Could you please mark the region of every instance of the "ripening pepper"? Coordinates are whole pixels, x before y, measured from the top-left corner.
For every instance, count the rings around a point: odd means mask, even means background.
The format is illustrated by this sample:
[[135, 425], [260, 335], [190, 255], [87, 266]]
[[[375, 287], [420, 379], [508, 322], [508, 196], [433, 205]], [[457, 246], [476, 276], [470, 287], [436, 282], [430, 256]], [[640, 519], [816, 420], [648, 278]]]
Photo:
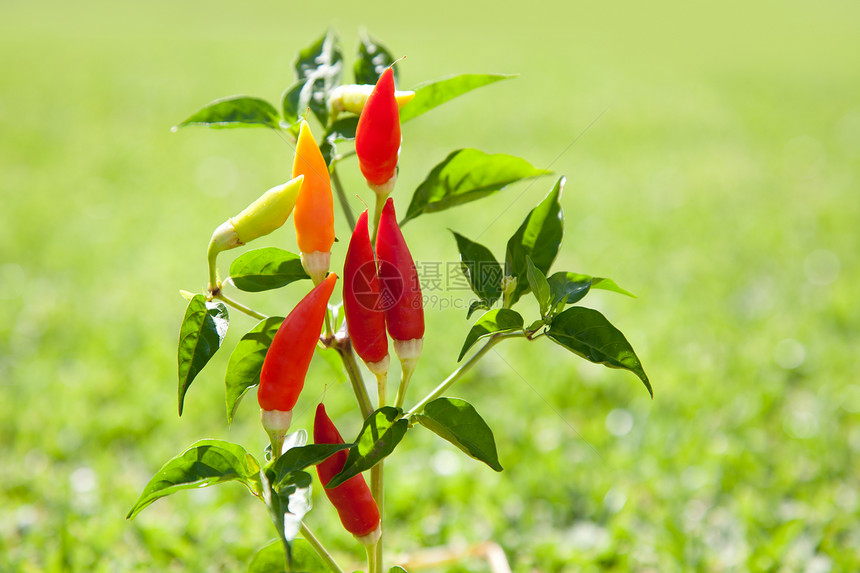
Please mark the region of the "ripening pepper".
[[[344, 111], [358, 115], [360, 115], [367, 101], [375, 86], [372, 84], [344, 84], [337, 87], [329, 93], [328, 100], [328, 105], [330, 117], [330, 121], [334, 121], [339, 113]], [[407, 91], [395, 90], [394, 95], [399, 111], [416, 96], [414, 91]]]
[[363, 107], [356, 130], [355, 147], [361, 171], [367, 181], [369, 187], [379, 195], [387, 196], [393, 188], [396, 180], [396, 167], [398, 162], [401, 144], [401, 134], [399, 118], [399, 112], [395, 95], [393, 72], [390, 67], [384, 71]]
[[302, 189], [304, 177], [300, 175], [283, 184], [271, 188], [237, 215], [230, 218], [219, 226], [215, 231], [210, 242], [210, 251], [218, 252], [239, 246], [272, 232], [284, 224], [294, 207]]
[[356, 352], [375, 375], [382, 376], [388, 371], [389, 362], [388, 353], [388, 341], [385, 324], [385, 316], [381, 302], [381, 296], [376, 264], [368, 229], [368, 214], [366, 210], [361, 213], [349, 244], [344, 264], [343, 305], [349, 337]]
[[260, 384], [257, 392], [263, 425], [272, 440], [273, 454], [277, 457], [291, 421], [292, 411], [302, 390], [311, 359], [320, 336], [328, 302], [338, 278], [336, 274], [331, 274], [302, 299], [284, 320], [275, 335], [264, 359], [260, 376]]
[[334, 224], [333, 201], [328, 167], [306, 121], [303, 120], [300, 127], [293, 167], [293, 178], [304, 174], [304, 181], [295, 206], [294, 221], [298, 245], [304, 269], [311, 277], [315, 285], [325, 278], [330, 262], [330, 251], [335, 239]]
[[[351, 533], [365, 546], [375, 545], [380, 536], [381, 530], [379, 509], [363, 476], [358, 474], [337, 487], [323, 490], [337, 511], [344, 528]], [[323, 404], [319, 404], [316, 410], [313, 432], [315, 444], [343, 444], [344, 441], [337, 429], [327, 415]], [[325, 486], [343, 469], [348, 455], [347, 450], [340, 450], [316, 466], [321, 484]]]
[[382, 211], [377, 232], [376, 251], [378, 262], [378, 274], [385, 312], [385, 319], [387, 330], [392, 339], [395, 351], [401, 363], [403, 378], [395, 406], [400, 407], [406, 387], [422, 352], [424, 331], [424, 316], [422, 295], [417, 271], [412, 257], [397, 223], [393, 200], [388, 198]]

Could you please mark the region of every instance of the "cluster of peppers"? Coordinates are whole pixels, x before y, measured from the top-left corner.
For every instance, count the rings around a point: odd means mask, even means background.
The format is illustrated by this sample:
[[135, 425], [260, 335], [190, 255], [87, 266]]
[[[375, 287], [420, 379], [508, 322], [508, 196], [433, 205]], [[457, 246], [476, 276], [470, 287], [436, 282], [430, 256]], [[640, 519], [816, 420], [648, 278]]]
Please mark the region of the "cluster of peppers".
[[[398, 106], [411, 99], [409, 93], [395, 92], [392, 68], [387, 68], [369, 94], [363, 85], [339, 95], [334, 103], [337, 109], [360, 113], [355, 141], [360, 170], [377, 197], [375, 245], [370, 236], [367, 211], [362, 212], [350, 240], [343, 271], [343, 302], [345, 324], [352, 346], [378, 380], [380, 406], [385, 403], [385, 383], [389, 366], [388, 335], [400, 360], [402, 377], [395, 405], [402, 405], [406, 388], [421, 353], [424, 331], [423, 303], [416, 267], [396, 220], [393, 201], [389, 196], [395, 185], [401, 140]], [[297, 140], [291, 180], [270, 190], [241, 213], [217, 227], [210, 243], [210, 261], [221, 251], [247, 243], [280, 227], [292, 212], [302, 264], [315, 286], [286, 317], [273, 338], [264, 360], [257, 394], [263, 426], [271, 439], [273, 457], [279, 455], [328, 311], [328, 303], [339, 276], [329, 272], [331, 249], [335, 239], [332, 192], [328, 167], [306, 121], [302, 121]], [[346, 529], [367, 547], [376, 543], [381, 533], [379, 509], [361, 473], [334, 488], [325, 490]], [[316, 410], [313, 433], [315, 444], [340, 444], [345, 443], [321, 403]], [[342, 449], [316, 466], [323, 487], [343, 468], [348, 453]], [[210, 289], [218, 288], [216, 279]]]

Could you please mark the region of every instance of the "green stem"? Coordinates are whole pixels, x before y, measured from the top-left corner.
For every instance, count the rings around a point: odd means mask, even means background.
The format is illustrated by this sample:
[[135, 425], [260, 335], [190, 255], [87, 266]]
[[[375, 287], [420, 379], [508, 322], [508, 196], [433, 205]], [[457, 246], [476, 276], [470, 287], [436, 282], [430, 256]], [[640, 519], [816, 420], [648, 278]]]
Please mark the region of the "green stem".
[[354, 229], [356, 225], [356, 220], [346, 195], [336, 167], [333, 164], [331, 172], [331, 180], [334, 185], [335, 191], [340, 203], [350, 229]]
[[487, 343], [476, 353], [460, 367], [452, 373], [429, 394], [411, 409], [406, 415], [406, 417], [411, 417], [422, 412], [425, 406], [430, 402], [442, 396], [445, 391], [462, 377], [467, 372], [497, 343], [510, 338], [521, 338], [525, 336], [522, 330], [508, 333], [499, 333], [491, 336]]
[[258, 320], [263, 320], [269, 318], [269, 317], [254, 310], [220, 293], [213, 295], [213, 299], [217, 299], [234, 308]]
[[405, 399], [406, 391], [409, 383], [414, 372], [414, 367], [404, 367], [401, 363], [401, 370], [402, 374], [401, 381], [395, 400], [395, 408], [401, 408]]
[[377, 556], [377, 548], [381, 545], [378, 541], [377, 543], [366, 547], [368, 564], [368, 573], [380, 573], [381, 571], [380, 563]]
[[366, 419], [373, 413], [373, 409], [362, 375], [350, 342], [347, 339], [336, 347], [342, 359], [343, 365], [353, 387], [363, 418]]
[[208, 281], [207, 291], [211, 293], [219, 291], [221, 286], [218, 280], [216, 263], [217, 261], [217, 257], [220, 251], [217, 247], [214, 241], [209, 244], [207, 251], [208, 273], [209, 278]]
[[328, 552], [302, 521], [300, 531], [305, 540], [311, 545], [318, 555], [328, 566], [333, 573], [344, 573]]
[[373, 497], [377, 504], [380, 517], [380, 524], [382, 531], [380, 538], [374, 548], [376, 562], [378, 566], [378, 570], [371, 568], [369, 573], [381, 573], [383, 560], [383, 540], [385, 529], [386, 521], [384, 517], [384, 510], [383, 467], [384, 460], [380, 460], [376, 465], [371, 468], [371, 492]]
[[371, 242], [374, 246], [376, 243], [377, 232], [382, 211], [385, 205], [388, 195], [382, 195], [378, 193], [374, 193], [376, 200], [374, 215], [373, 232]]

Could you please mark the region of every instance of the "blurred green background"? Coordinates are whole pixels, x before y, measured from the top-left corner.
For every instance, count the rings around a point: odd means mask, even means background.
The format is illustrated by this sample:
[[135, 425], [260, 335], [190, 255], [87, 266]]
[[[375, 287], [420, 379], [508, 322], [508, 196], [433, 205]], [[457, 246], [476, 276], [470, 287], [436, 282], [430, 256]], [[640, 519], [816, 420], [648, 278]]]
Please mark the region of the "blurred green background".
[[[586, 298], [628, 335], [653, 381], [654, 401], [632, 374], [587, 364], [547, 341], [505, 343], [450, 393], [473, 402], [494, 429], [504, 473], [496, 474], [424, 430], [414, 430], [386, 465], [391, 555], [425, 547], [497, 541], [516, 571], [855, 571], [860, 569], [860, 384], [856, 377], [860, 350], [860, 199], [860, 4], [845, 1], [588, 3], [535, 1], [510, 7], [488, 2], [381, 3], [59, 2], [3, 0], [0, 14], [0, 571], [242, 571], [255, 550], [275, 535], [264, 509], [237, 484], [182, 493], [156, 503], [132, 523], [123, 517], [159, 465], [202, 436], [230, 439], [258, 453], [265, 444], [252, 398], [243, 404], [231, 429], [224, 420], [223, 372], [231, 347], [254, 322], [234, 311], [226, 346], [191, 387], [182, 419], [176, 417], [176, 340], [185, 303], [176, 292], [205, 287], [205, 245], [213, 227], [289, 174], [293, 149], [272, 131], [191, 128], [172, 135], [168, 128], [213, 98], [243, 92], [275, 101], [292, 78], [293, 55], [331, 26], [339, 30], [350, 63], [360, 25], [406, 59], [401, 66], [401, 88], [457, 72], [515, 72], [522, 75], [453, 101], [406, 126], [396, 201], [401, 213], [424, 174], [455, 147], [514, 154], [567, 176], [565, 244], [555, 268], [612, 277], [640, 298], [595, 293]], [[502, 257], [504, 242], [553, 181], [511, 187], [492, 199], [411, 222], [405, 233], [418, 261], [457, 261], [449, 227], [482, 241]], [[450, 372], [469, 325], [461, 309], [443, 309], [429, 307], [425, 354], [411, 388], [416, 397]], [[358, 431], [349, 388], [319, 359], [297, 410], [296, 427], [307, 427], [321, 392], [345, 435]], [[309, 523], [345, 563], [361, 568], [362, 554], [317, 489]], [[294, 285], [271, 295], [236, 295], [269, 315], [288, 312], [305, 287]], [[354, 162], [343, 169], [348, 190], [370, 200]], [[290, 224], [263, 242], [295, 250]], [[485, 562], [472, 559], [448, 571], [488, 571]], [[437, 293], [448, 302], [469, 298], [459, 291]]]

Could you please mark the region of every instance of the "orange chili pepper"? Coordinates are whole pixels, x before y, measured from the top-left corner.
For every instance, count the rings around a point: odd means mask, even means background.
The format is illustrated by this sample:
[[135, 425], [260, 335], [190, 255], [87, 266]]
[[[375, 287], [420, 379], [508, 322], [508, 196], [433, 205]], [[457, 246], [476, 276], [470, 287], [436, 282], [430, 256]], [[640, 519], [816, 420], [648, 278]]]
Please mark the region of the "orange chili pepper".
[[304, 181], [294, 209], [294, 221], [299, 249], [305, 269], [317, 285], [324, 277], [329, 268], [330, 251], [335, 239], [334, 224], [333, 201], [328, 167], [306, 121], [302, 121], [298, 138], [293, 166], [293, 177], [304, 174]]

